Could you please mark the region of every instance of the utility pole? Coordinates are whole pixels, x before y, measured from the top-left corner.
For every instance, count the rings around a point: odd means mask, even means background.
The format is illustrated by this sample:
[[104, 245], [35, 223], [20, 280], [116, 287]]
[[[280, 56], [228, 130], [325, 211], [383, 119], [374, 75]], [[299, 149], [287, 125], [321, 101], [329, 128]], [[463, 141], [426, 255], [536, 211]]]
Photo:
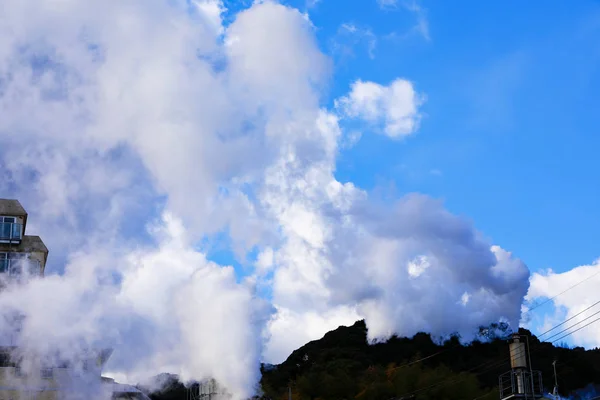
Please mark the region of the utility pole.
[[526, 338], [527, 347], [528, 361], [530, 370], [531, 390], [532, 390], [531, 394], [533, 399], [535, 399], [535, 392], [534, 379], [532, 366], [531, 361], [530, 349], [529, 342], [529, 336], [525, 336]]
[[556, 369], [556, 360], [551, 364], [553, 365], [555, 382], [555, 386], [553, 391], [553, 395], [555, 399], [559, 399], [558, 390], [557, 374]]
[[288, 388], [288, 400], [292, 400], [292, 396], [291, 385], [289, 385]]

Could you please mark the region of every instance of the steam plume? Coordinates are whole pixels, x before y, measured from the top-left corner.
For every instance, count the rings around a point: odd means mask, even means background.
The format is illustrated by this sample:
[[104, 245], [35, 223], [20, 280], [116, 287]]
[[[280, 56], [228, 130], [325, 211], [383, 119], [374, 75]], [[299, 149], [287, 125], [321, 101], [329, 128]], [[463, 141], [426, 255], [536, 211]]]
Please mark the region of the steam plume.
[[[439, 202], [415, 193], [389, 203], [376, 202], [367, 191], [335, 178], [336, 158], [347, 135], [344, 117], [322, 106], [332, 63], [318, 48], [310, 21], [296, 10], [267, 0], [237, 13], [232, 24], [224, 25], [221, 1], [102, 1], [8, 0], [0, 17], [0, 138], [1, 190], [22, 201], [31, 214], [28, 229], [42, 236], [52, 252], [47, 277], [0, 294], [0, 313], [21, 313], [26, 315], [19, 344], [45, 355], [57, 350], [69, 358], [90, 347], [115, 347], [115, 352], [107, 367], [111, 373], [134, 384], [164, 371], [179, 373], [183, 379], [215, 378], [239, 400], [254, 393], [260, 360], [280, 361], [294, 348], [336, 326], [366, 317], [371, 340], [428, 329], [436, 334], [458, 331], [468, 336], [478, 325], [503, 318], [515, 323], [528, 283], [528, 269], [509, 253], [482, 238], [469, 223], [447, 212]], [[406, 135], [418, 127], [423, 98], [409, 80], [388, 83], [359, 82], [377, 91], [367, 101], [348, 103], [357, 96], [344, 97], [354, 116]], [[235, 270], [208, 260], [209, 246], [223, 236], [245, 270]], [[387, 106], [375, 115], [361, 108], [383, 101]]]

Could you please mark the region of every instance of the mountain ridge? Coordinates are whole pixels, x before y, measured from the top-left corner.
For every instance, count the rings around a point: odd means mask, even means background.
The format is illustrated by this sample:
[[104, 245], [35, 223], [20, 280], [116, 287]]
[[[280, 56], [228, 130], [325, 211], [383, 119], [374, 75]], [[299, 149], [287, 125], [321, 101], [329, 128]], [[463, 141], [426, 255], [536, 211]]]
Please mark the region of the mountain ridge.
[[[456, 334], [441, 338], [434, 338], [428, 333], [420, 332], [409, 338], [394, 336], [385, 341], [371, 344], [367, 343], [367, 327], [363, 319], [350, 326], [341, 326], [327, 333], [321, 338], [309, 342], [295, 350], [281, 364], [261, 364], [260, 396], [254, 397], [266, 400], [287, 400], [291, 388], [293, 400], [340, 400], [344, 399], [373, 400], [407, 399], [430, 400], [499, 399], [498, 388], [498, 376], [510, 370], [508, 338], [513, 333], [506, 324], [491, 324], [487, 327], [481, 327], [477, 339], [469, 343], [461, 343], [460, 337]], [[541, 370], [546, 393], [551, 392], [554, 385], [552, 361], [556, 360], [560, 394], [573, 400], [590, 398], [597, 391], [600, 384], [600, 349], [586, 350], [580, 347], [568, 348], [541, 341], [524, 328], [520, 328], [518, 333], [529, 337], [533, 370]], [[150, 396], [154, 400], [172, 400], [185, 397], [169, 396], [170, 390], [166, 389]], [[173, 388], [181, 393], [181, 383], [175, 382]]]

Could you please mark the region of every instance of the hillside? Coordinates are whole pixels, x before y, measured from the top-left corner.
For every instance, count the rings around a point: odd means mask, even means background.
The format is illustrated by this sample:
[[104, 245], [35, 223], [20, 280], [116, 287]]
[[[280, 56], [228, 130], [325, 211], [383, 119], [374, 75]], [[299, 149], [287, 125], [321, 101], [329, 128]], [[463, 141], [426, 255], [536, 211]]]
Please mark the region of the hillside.
[[[366, 338], [367, 329], [363, 320], [350, 327], [341, 327], [326, 334], [322, 339], [311, 342], [293, 352], [286, 361], [274, 368], [263, 370], [262, 385], [266, 398], [285, 399], [289, 384], [298, 399], [348, 399], [352, 398], [370, 400], [397, 398], [411, 394], [417, 399], [473, 399], [480, 396], [491, 399], [497, 399], [498, 375], [510, 369], [507, 341], [502, 339], [508, 333], [506, 327], [496, 326], [481, 330], [481, 339], [463, 347], [455, 336], [450, 338], [440, 345], [436, 344], [429, 334], [420, 333], [411, 338], [394, 337], [384, 343], [368, 345]], [[574, 391], [593, 383], [600, 384], [600, 353], [598, 349], [586, 351], [582, 348], [555, 347], [549, 343], [542, 343], [532, 335], [531, 340], [531, 355], [533, 368], [542, 371], [544, 387], [550, 392], [554, 384], [552, 361], [557, 360], [560, 393], [573, 395]], [[530, 335], [529, 331], [521, 329], [520, 334]]]
[[[358, 321], [352, 326], [339, 328], [326, 334], [323, 338], [310, 342], [296, 350], [281, 365], [263, 365], [261, 385], [264, 399], [287, 400], [288, 387], [292, 387], [293, 400], [340, 400], [344, 399], [373, 400], [406, 399], [433, 400], [498, 399], [498, 375], [510, 369], [508, 345], [505, 339], [510, 333], [506, 326], [494, 325], [480, 330], [480, 339], [463, 346], [455, 335], [444, 341], [434, 340], [428, 333], [419, 333], [411, 338], [393, 337], [384, 343], [369, 345], [367, 341], [367, 330], [364, 321]], [[552, 362], [556, 360], [561, 395], [570, 395], [573, 400], [587, 398], [576, 393], [579, 389], [588, 393], [593, 392], [592, 384], [600, 384], [600, 350], [571, 349], [541, 342], [534, 336], [530, 336], [533, 370], [542, 370], [544, 388], [550, 392], [554, 384]], [[153, 400], [184, 399], [184, 388], [174, 380], [168, 388], [151, 396]], [[521, 329], [519, 333], [529, 336], [529, 331]]]

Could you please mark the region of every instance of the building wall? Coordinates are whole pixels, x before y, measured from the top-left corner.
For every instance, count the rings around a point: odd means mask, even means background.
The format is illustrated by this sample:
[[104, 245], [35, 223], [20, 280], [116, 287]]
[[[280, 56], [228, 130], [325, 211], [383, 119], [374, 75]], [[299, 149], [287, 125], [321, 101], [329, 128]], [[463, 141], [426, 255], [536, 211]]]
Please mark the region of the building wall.
[[[28, 270], [28, 273], [36, 273], [42, 275], [45, 269], [45, 265], [47, 257], [45, 252], [34, 250], [29, 250], [18, 248], [20, 247], [7, 248], [3, 246], [0, 246], [0, 253], [5, 253], [19, 257], [23, 257], [33, 263], [38, 263], [35, 266], [35, 270], [32, 270], [34, 267], [33, 265], [29, 266], [26, 264], [23, 265], [23, 268]], [[18, 262], [17, 260], [12, 262]]]
[[[52, 378], [44, 379], [41, 375], [41, 369], [38, 373], [23, 377], [17, 376], [15, 367], [0, 367], [0, 400], [64, 400], [67, 392], [75, 387], [73, 375], [73, 370], [65, 368], [53, 368]], [[100, 376], [98, 373], [97, 378], [100, 383]]]
[[31, 259], [39, 262], [40, 266], [40, 274], [42, 274], [45, 269], [46, 256], [45, 253], [35, 251], [33, 252], [28, 253], [30, 258]]
[[55, 390], [57, 385], [55, 379], [41, 379], [41, 376], [35, 377], [20, 377], [16, 375], [16, 369], [13, 367], [0, 367], [0, 400], [23, 400], [27, 399], [52, 400], [60, 400]]

